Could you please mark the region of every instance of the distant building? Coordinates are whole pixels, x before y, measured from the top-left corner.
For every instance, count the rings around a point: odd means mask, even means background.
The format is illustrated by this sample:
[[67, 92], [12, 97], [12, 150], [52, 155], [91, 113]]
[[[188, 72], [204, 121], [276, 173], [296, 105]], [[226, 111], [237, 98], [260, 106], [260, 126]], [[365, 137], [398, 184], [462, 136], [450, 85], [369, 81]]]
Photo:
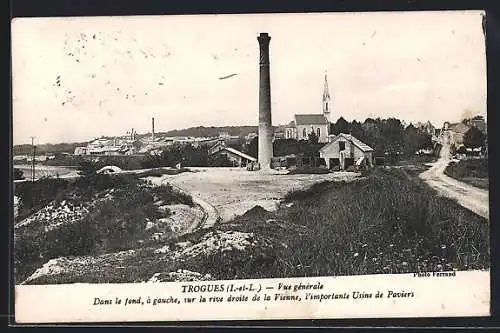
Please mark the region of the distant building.
[[484, 134], [487, 132], [487, 127], [486, 122], [483, 116], [482, 116], [479, 115], [467, 120], [466, 123], [468, 126], [477, 128], [479, 130]]
[[17, 155], [13, 156], [13, 161], [23, 161], [27, 160], [27, 155]]
[[425, 133], [432, 136], [435, 132], [435, 128], [430, 121], [428, 121], [424, 123], [418, 122], [415, 127], [421, 131], [423, 133]]
[[324, 143], [328, 142], [330, 120], [331, 100], [328, 87], [328, 83], [326, 73], [325, 75], [324, 88], [322, 100], [323, 102], [323, 114], [296, 114], [293, 121], [288, 124], [285, 128], [285, 138], [289, 139], [308, 140], [310, 132], [314, 132], [318, 138], [319, 143]]
[[350, 166], [359, 166], [364, 163], [369, 166], [373, 166], [373, 149], [356, 138], [348, 134], [342, 133], [336, 136], [334, 135], [329, 136], [329, 142], [319, 150], [320, 156], [325, 160], [327, 168], [331, 169], [337, 166], [342, 170], [346, 169]]
[[273, 138], [273, 140], [281, 139], [285, 139], [285, 132], [275, 132]]
[[211, 146], [208, 150], [208, 156], [213, 155], [219, 151], [225, 148], [226, 147], [225, 142], [224, 140], [219, 140], [215, 145]]
[[253, 133], [249, 133], [246, 137], [245, 135], [245, 140], [246, 144], [250, 144], [251, 141], [258, 136], [258, 134], [254, 132], [251, 132]]
[[453, 123], [445, 122], [442, 129], [441, 134], [441, 141], [446, 144], [454, 145], [458, 147], [463, 145], [464, 136], [471, 127], [461, 122], [459, 123]]
[[251, 156], [232, 148], [225, 145], [224, 141], [220, 140], [217, 144], [212, 147], [208, 150], [209, 155], [214, 157], [223, 155], [235, 166], [244, 167], [248, 165], [246, 164], [252, 163], [256, 163], [257, 159]]
[[87, 147], [75, 147], [74, 155], [80, 155], [78, 156], [85, 155], [87, 154]]

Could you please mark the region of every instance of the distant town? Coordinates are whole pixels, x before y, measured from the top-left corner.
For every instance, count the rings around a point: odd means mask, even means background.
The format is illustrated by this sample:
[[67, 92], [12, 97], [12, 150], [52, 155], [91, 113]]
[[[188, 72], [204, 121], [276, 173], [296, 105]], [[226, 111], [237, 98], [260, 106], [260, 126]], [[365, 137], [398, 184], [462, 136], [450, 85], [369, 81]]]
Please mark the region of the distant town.
[[[450, 144], [454, 153], [458, 153], [478, 156], [487, 154], [487, 125], [483, 116], [477, 115], [457, 123], [446, 122], [439, 128], [429, 121], [425, 122], [409, 123], [395, 118], [383, 119], [368, 118], [361, 123], [357, 121], [347, 122], [341, 115], [336, 121], [332, 121], [331, 100], [326, 73], [324, 78], [323, 107], [322, 113], [295, 114], [288, 125], [274, 126], [272, 138], [274, 147], [273, 166], [288, 167], [302, 163], [341, 169], [346, 169], [353, 165], [359, 165], [361, 157], [372, 165], [377, 161], [384, 164], [383, 159], [393, 155], [432, 154], [438, 144], [445, 140]], [[28, 145], [14, 146], [14, 164], [32, 163], [34, 158], [36, 163], [57, 164], [57, 160], [68, 161], [67, 156], [87, 158], [112, 157], [151, 157], [172, 154], [173, 147], [188, 147], [200, 150], [204, 157], [195, 161], [185, 154], [191, 154], [186, 149], [169, 160], [168, 166], [182, 165], [187, 166], [237, 166], [244, 167], [257, 161], [257, 148], [258, 126], [210, 127], [196, 127], [164, 133], [155, 129], [155, 119], [151, 118], [151, 132], [139, 134], [133, 127], [121, 136], [96, 138], [87, 143], [50, 145], [35, 147]], [[341, 163], [340, 153], [325, 153], [324, 146], [339, 139], [342, 133], [342, 141], [349, 141], [360, 151]]]

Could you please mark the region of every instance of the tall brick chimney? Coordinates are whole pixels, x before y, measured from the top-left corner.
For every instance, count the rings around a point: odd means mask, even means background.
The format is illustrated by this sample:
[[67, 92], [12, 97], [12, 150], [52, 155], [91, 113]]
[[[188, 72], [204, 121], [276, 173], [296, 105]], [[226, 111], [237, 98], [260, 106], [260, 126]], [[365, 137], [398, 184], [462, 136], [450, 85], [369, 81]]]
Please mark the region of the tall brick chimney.
[[258, 162], [261, 169], [270, 169], [273, 152], [272, 140], [273, 132], [271, 114], [270, 68], [269, 53], [269, 45], [271, 37], [266, 33], [261, 33], [257, 38], [260, 48], [260, 56], [259, 65], [260, 69], [259, 84], [259, 117], [258, 140]]
[[155, 128], [154, 127], [154, 116], [152, 119], [152, 133], [151, 140], [154, 141]]

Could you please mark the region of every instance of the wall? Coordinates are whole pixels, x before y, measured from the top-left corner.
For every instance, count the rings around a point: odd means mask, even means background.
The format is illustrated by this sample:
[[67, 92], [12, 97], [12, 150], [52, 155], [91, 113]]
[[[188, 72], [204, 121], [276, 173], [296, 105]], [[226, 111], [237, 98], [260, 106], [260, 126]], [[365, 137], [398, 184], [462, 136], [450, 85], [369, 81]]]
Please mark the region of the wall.
[[345, 150], [349, 153], [346, 153], [354, 158], [354, 162], [363, 156], [367, 158], [372, 165], [372, 152], [364, 152], [352, 143], [352, 142], [341, 137], [332, 144], [328, 146], [328, 148], [320, 153], [320, 157], [325, 159], [328, 168], [330, 168], [329, 161], [330, 158], [340, 158], [339, 142], [345, 142]]
[[[232, 153], [226, 150], [222, 150], [217, 152], [216, 151], [215, 155], [224, 155], [232, 162], [237, 166], [242, 166], [243, 158], [240, 156]], [[248, 161], [247, 162], [248, 164]]]
[[[313, 125], [310, 124], [306, 125], [298, 125], [297, 128], [297, 139], [300, 140], [308, 140], [308, 136], [311, 131], [312, 128], [317, 135], [317, 129], [320, 128], [320, 137], [318, 138], [320, 143], [324, 143], [328, 142], [328, 126], [327, 124], [321, 125]], [[306, 131], [306, 135], [304, 138], [303, 133], [304, 128]]]

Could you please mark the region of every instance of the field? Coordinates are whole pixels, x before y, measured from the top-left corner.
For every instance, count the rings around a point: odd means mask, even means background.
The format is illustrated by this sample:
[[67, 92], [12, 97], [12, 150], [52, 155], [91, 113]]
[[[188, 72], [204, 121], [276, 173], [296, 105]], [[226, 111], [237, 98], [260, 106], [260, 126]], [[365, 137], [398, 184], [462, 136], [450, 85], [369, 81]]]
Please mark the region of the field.
[[270, 211], [276, 210], [281, 199], [290, 191], [307, 188], [316, 183], [324, 181], [355, 180], [360, 174], [344, 172], [310, 175], [306, 174], [290, 175], [285, 172], [272, 171], [266, 172], [250, 172], [241, 168], [190, 168], [193, 172], [172, 176], [167, 180], [210, 203], [217, 209], [223, 222], [227, 222], [236, 216], [241, 215], [253, 207], [258, 205]]
[[[29, 283], [122, 282], [206, 280], [281, 277], [374, 274], [479, 269], [490, 268], [489, 225], [487, 220], [463, 208], [454, 201], [440, 196], [417, 178], [398, 168], [379, 168], [367, 176], [354, 181], [345, 175], [303, 175], [261, 174], [236, 170], [185, 173], [175, 176], [175, 182], [197, 189], [198, 194], [216, 199], [219, 207], [243, 208], [241, 203], [246, 199], [255, 204], [273, 201], [283, 194], [284, 201], [271, 212], [258, 205], [241, 215], [209, 228], [167, 239], [161, 244], [150, 244], [113, 254], [58, 258], [50, 261], [33, 276]], [[280, 182], [272, 181], [284, 177]]]
[[475, 186], [479, 188], [488, 190], [489, 188], [488, 163], [488, 159], [467, 159], [456, 162], [451, 162], [445, 170], [445, 174], [451, 177], [469, 184]]

